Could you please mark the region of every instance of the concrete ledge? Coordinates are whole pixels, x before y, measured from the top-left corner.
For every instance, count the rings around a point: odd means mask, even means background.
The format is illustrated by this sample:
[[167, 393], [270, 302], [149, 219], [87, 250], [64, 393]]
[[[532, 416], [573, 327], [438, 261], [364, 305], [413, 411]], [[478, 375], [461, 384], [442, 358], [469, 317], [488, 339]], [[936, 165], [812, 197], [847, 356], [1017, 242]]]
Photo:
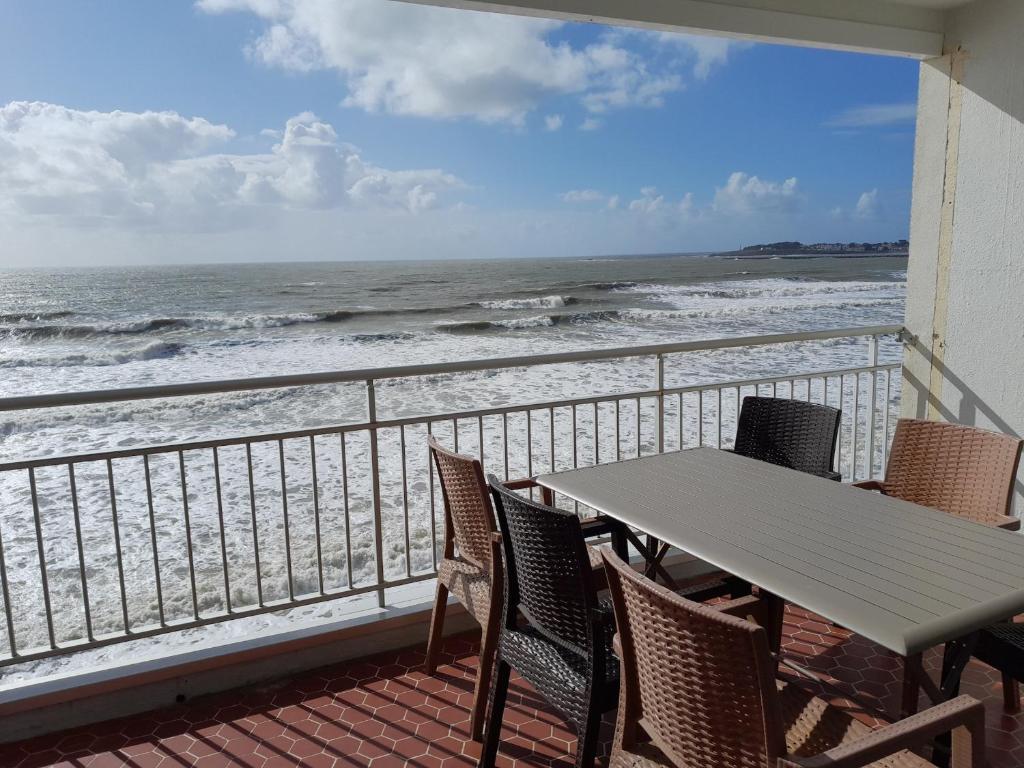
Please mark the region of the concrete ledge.
[[[51, 675], [32, 681], [0, 685], [0, 744], [92, 723], [167, 707], [200, 696], [285, 678], [308, 670], [374, 654], [426, 643], [432, 603], [429, 597], [434, 581], [420, 583], [420, 588], [399, 593], [394, 606], [360, 611], [346, 618], [306, 624], [296, 629], [173, 653], [149, 659]], [[676, 579], [692, 579], [707, 571], [707, 564], [683, 554], [666, 558], [665, 565]], [[446, 615], [445, 635], [476, 629], [476, 622], [458, 602], [450, 602]]]

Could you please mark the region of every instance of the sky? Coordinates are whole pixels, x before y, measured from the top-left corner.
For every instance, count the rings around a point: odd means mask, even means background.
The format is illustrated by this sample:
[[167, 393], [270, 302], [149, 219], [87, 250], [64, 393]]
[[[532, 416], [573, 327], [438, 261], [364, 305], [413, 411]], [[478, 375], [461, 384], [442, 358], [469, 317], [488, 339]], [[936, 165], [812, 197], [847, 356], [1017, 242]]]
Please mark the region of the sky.
[[918, 64], [904, 59], [461, 11], [382, 0], [62, 0], [8, 0], [0, 27], [0, 266], [253, 261], [559, 256], [727, 250], [767, 241], [882, 241], [908, 237]]

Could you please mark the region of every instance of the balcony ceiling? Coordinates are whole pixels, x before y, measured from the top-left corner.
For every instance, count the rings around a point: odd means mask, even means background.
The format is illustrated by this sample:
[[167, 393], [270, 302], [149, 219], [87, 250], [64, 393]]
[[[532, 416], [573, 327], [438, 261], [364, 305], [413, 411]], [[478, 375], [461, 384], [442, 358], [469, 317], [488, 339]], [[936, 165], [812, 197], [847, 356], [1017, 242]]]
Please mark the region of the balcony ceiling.
[[638, 27], [650, 29], [710, 34], [760, 41], [895, 55], [922, 59], [941, 55], [946, 12], [968, 4], [970, 0], [777, 0], [405, 0], [411, 2], [478, 10]]

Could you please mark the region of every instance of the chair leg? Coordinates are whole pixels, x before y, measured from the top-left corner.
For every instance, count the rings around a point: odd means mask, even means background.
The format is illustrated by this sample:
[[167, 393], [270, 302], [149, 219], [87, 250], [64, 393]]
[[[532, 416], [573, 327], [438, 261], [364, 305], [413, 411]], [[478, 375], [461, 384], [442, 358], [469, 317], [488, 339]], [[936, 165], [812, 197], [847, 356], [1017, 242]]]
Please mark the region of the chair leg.
[[1004, 711], [1011, 714], [1019, 713], [1021, 709], [1021, 701], [1019, 687], [1017, 680], [1006, 672], [1002, 672], [1002, 680]]
[[590, 704], [586, 722], [579, 735], [575, 764], [576, 768], [593, 768], [596, 754], [598, 739], [602, 718], [602, 714], [596, 701], [592, 699]]
[[439, 579], [437, 585], [431, 619], [426, 653], [425, 668], [427, 674], [433, 675], [436, 671], [438, 653], [442, 635], [447, 605], [449, 590]]
[[[491, 679], [494, 665], [500, 631], [500, 622], [489, 620], [482, 633], [477, 676], [474, 693], [470, 725], [470, 731], [471, 739], [478, 742], [482, 739]], [[492, 613], [498, 615], [498, 609], [492, 607]]]
[[499, 659], [490, 694], [490, 710], [487, 728], [484, 735], [484, 742], [479, 763], [479, 768], [494, 768], [500, 742], [503, 715], [509, 684], [511, 669], [510, 665], [503, 660]]

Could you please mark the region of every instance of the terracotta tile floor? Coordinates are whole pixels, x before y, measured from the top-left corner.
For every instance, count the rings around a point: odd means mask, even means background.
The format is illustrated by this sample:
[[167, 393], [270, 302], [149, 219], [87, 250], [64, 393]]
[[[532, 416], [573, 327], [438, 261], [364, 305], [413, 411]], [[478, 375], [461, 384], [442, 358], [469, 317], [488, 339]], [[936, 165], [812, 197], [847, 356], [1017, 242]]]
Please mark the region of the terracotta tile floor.
[[[446, 641], [444, 664], [432, 678], [422, 671], [423, 647], [419, 647], [324, 668], [275, 684], [201, 698], [176, 707], [0, 747], [0, 766], [34, 768], [54, 765], [75, 767], [128, 766], [132, 768], [187, 766], [261, 768], [273, 766], [440, 766], [475, 765], [479, 747], [467, 738], [476, 645], [474, 636], [462, 635]], [[869, 707], [881, 705], [891, 712], [899, 695], [899, 660], [872, 644], [796, 609], [787, 614], [786, 651], [790, 659], [828, 676], [837, 687]], [[510, 694], [502, 745], [503, 765], [539, 766], [570, 765], [574, 741], [559, 719], [520, 681]], [[965, 673], [963, 691], [987, 701], [991, 768], [1024, 767], [1024, 716], [1013, 717], [1002, 714], [999, 676], [976, 662]], [[935, 653], [927, 660], [933, 672], [940, 661]], [[606, 742], [611, 734], [611, 719], [605, 723]]]

